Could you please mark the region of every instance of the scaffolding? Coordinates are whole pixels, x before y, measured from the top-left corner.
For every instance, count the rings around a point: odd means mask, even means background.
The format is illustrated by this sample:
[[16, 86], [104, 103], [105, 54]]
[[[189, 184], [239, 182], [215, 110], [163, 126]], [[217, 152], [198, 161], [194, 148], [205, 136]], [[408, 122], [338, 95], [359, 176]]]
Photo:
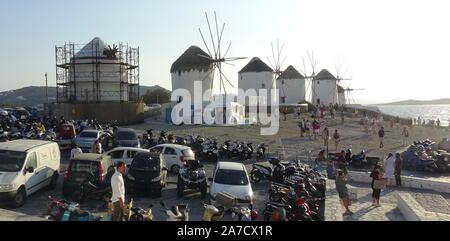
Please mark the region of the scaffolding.
[[[140, 83], [139, 76], [139, 47], [134, 48], [126, 44], [121, 43], [113, 48], [101, 49], [98, 41], [96, 44], [92, 42], [92, 53], [82, 56], [77, 55], [86, 45], [69, 42], [61, 46], [55, 46], [56, 69], [57, 103], [97, 103], [109, 101], [108, 96], [120, 96], [112, 101], [129, 102], [134, 102], [139, 101], [140, 97], [139, 88]], [[91, 83], [92, 87], [83, 91], [77, 90], [77, 84], [84, 83]], [[109, 84], [118, 83], [118, 88], [111, 90], [102, 89], [102, 85]], [[105, 68], [108, 64], [112, 68]], [[89, 69], [82, 66], [91, 66]]]

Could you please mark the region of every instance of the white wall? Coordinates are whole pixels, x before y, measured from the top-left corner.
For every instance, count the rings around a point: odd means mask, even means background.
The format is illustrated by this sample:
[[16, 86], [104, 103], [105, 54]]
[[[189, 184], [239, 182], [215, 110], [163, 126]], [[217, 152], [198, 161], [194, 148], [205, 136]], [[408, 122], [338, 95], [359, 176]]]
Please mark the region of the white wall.
[[[272, 88], [276, 88], [276, 84], [274, 80], [274, 76], [272, 72], [247, 72], [245, 73], [240, 73], [238, 76], [238, 88], [243, 90], [246, 91], [249, 89], [255, 89], [258, 94], [260, 89], [266, 89], [267, 91], [267, 101], [268, 105], [270, 105], [271, 99], [271, 90]], [[263, 88], [263, 83], [265, 86], [265, 88]], [[247, 102], [246, 105], [248, 104]]]
[[334, 106], [338, 101], [337, 90], [337, 84], [336, 80], [313, 80], [312, 85], [312, 102], [315, 106], [317, 103], [317, 99], [320, 99], [320, 103], [326, 105], [326, 106], [330, 104], [331, 102]]
[[277, 79], [277, 87], [279, 90], [279, 103], [282, 104], [281, 100], [283, 96], [284, 98], [285, 96], [285, 103], [288, 104], [296, 104], [300, 102], [305, 100], [305, 80], [303, 79], [286, 79], [282, 85], [283, 81], [283, 80], [279, 79], [278, 81]]
[[[97, 75], [95, 64], [85, 64], [98, 60], [92, 59], [77, 59], [75, 63], [74, 68], [70, 70], [69, 81], [75, 81], [76, 83], [71, 83], [69, 89], [74, 90], [76, 87], [76, 96], [78, 101], [90, 101], [97, 100], [95, 96], [97, 87], [92, 83], [99, 78], [100, 82], [100, 91], [99, 101], [120, 101], [120, 81], [127, 83], [128, 81], [128, 76], [125, 69], [120, 70], [120, 65], [118, 64], [118, 60], [113, 60], [101, 59], [97, 61], [104, 64], [98, 64], [98, 78]], [[122, 100], [128, 101], [128, 85], [124, 84], [122, 87]]]
[[[172, 83], [172, 91], [179, 89], [187, 89], [191, 94], [191, 100], [193, 105], [194, 97], [194, 81], [199, 81], [203, 80], [202, 84], [202, 88], [203, 94], [207, 89], [214, 88], [212, 85], [213, 81], [213, 71], [205, 71], [192, 70], [190, 71], [184, 71], [171, 73]], [[208, 101], [211, 99], [212, 95], [207, 96], [208, 99], [204, 99], [203, 101]]]
[[345, 93], [338, 93], [338, 103], [339, 105], [343, 105], [346, 104]]

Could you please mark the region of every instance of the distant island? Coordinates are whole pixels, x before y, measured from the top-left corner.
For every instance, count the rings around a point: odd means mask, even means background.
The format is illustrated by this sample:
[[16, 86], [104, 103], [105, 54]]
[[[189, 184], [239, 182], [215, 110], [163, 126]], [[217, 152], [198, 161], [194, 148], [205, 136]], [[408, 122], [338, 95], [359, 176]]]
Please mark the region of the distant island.
[[377, 104], [375, 104], [381, 106], [384, 105], [433, 105], [446, 104], [450, 104], [450, 98], [442, 98], [444, 99], [428, 100], [408, 100], [393, 102], [389, 103]]

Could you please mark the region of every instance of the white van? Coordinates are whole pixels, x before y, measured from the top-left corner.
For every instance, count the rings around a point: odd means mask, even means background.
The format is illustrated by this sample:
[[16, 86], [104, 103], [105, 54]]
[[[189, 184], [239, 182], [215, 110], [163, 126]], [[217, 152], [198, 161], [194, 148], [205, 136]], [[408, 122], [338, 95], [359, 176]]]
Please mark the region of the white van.
[[56, 187], [60, 165], [60, 152], [58, 144], [54, 142], [35, 140], [16, 140], [14, 141], [0, 143], [0, 201], [12, 201], [13, 207], [21, 207], [25, 202], [27, 197], [37, 191], [45, 187], [53, 189]]

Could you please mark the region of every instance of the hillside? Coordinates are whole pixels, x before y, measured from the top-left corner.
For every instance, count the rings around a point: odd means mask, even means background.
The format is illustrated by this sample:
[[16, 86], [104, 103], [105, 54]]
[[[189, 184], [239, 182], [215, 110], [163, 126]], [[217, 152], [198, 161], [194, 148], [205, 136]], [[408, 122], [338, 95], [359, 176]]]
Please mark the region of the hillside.
[[[0, 92], [0, 105], [5, 104], [19, 106], [34, 106], [45, 103], [45, 86], [29, 86], [22, 88], [8, 91]], [[48, 94], [50, 102], [56, 101], [56, 87], [48, 87]], [[155, 86], [140, 86], [140, 96], [144, 95], [148, 90], [152, 90], [156, 88], [163, 88], [155, 84]]]
[[379, 104], [377, 105], [429, 105], [446, 104], [450, 104], [450, 98], [442, 98], [444, 99], [428, 100], [408, 100], [393, 102], [389, 103]]

